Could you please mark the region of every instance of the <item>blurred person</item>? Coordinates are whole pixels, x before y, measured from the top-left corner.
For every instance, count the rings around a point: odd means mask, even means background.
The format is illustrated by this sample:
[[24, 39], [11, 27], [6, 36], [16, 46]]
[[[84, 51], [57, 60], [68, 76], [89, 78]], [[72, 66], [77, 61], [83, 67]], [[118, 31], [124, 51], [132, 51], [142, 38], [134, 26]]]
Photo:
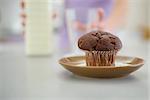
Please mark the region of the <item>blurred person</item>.
[[[78, 38], [82, 35], [90, 31], [95, 30], [101, 30], [110, 31], [113, 33], [117, 33], [113, 31], [117, 31], [124, 23], [126, 21], [127, 1], [121, 0], [81, 0], [83, 1], [77, 0], [65, 0], [66, 11], [65, 21], [61, 33], [61, 37], [64, 37], [62, 38], [61, 39], [61, 43], [66, 44], [67, 44], [66, 40], [69, 38], [70, 39], [68, 40], [72, 47], [74, 51], [78, 51], [77, 47], [75, 45], [77, 41]], [[72, 17], [74, 18], [69, 18]], [[86, 5], [85, 3], [86, 1]], [[68, 38], [66, 38], [67, 36]]]
[[[104, 2], [105, 5], [103, 6], [110, 7], [108, 6], [107, 5], [108, 2], [108, 5], [113, 6], [111, 11], [108, 11], [106, 12], [106, 9], [109, 9], [104, 7], [103, 8], [99, 8], [98, 12], [97, 13], [97, 18], [95, 22], [92, 22], [90, 26], [92, 26], [89, 28], [94, 29], [92, 28], [105, 29], [103, 28], [110, 30], [114, 30], [119, 26], [123, 24], [121, 23], [124, 23], [126, 17], [126, 13], [127, 9], [126, 8], [127, 4], [127, 0], [101, 0], [99, 1]], [[79, 21], [76, 21], [75, 24], [75, 28], [79, 31], [84, 31], [84, 33], [87, 29], [86, 25], [83, 23]], [[22, 21], [22, 25], [25, 26], [25, 20], [26, 16], [24, 12], [23, 13], [22, 11], [21, 16], [23, 20]], [[21, 6], [23, 10], [25, 8], [25, 4], [24, 0], [21, 0]], [[56, 18], [58, 14], [56, 13], [54, 13], [53, 16], [54, 20]], [[107, 13], [110, 13], [108, 14], [107, 15], [106, 17], [105, 14]]]
[[[79, 20], [75, 20], [73, 24], [73, 27], [77, 32], [82, 33], [86, 33], [88, 29], [89, 30], [92, 30], [97, 29], [111, 31], [116, 31], [118, 27], [124, 23], [125, 21], [126, 15], [125, 17], [126, 13], [127, 0], [99, 0], [100, 5], [97, 11], [97, 18], [95, 19], [91, 19], [93, 20], [88, 27], [87, 27], [86, 23], [83, 23], [83, 22]], [[71, 42], [72, 41], [69, 36], [70, 32], [69, 34], [67, 24], [68, 24], [66, 19], [67, 19], [65, 14], [64, 14], [64, 18], [62, 18], [63, 22], [62, 26], [59, 29], [59, 34], [60, 32], [59, 38], [60, 36], [59, 44], [60, 42], [59, 48], [63, 49], [68, 51], [71, 47], [70, 46], [72, 45]], [[26, 16], [23, 9], [21, 14], [22, 22], [22, 26], [24, 27], [26, 25], [25, 20], [26, 20]], [[72, 0], [64, 0], [65, 11], [66, 10], [67, 10], [67, 6], [70, 6], [69, 3], [74, 1]], [[25, 1], [23, 0], [21, 0], [21, 8], [24, 9], [25, 9]], [[55, 19], [59, 16], [58, 12], [54, 12], [53, 16], [53, 19]], [[83, 16], [85, 16], [83, 12], [82, 16], [80, 16], [78, 17], [83, 17], [78, 19], [84, 20], [84, 18]], [[25, 33], [25, 30], [22, 32]], [[76, 5], [77, 7], [79, 6], [77, 5]], [[73, 0], [76, 1], [78, 0]], [[65, 13], [66, 13], [66, 11], [64, 12]], [[76, 38], [75, 36], [74, 38]], [[82, 11], [81, 12], [82, 14]]]
[[101, 30], [105, 29], [103, 30], [113, 31], [117, 30], [117, 28], [124, 24], [126, 20], [125, 21], [126, 17], [127, 5], [127, 0], [100, 0], [106, 2], [106, 3], [108, 2], [112, 2], [112, 1], [115, 3], [111, 3], [113, 6], [111, 12], [110, 11], [108, 15], [109, 16], [104, 16], [106, 15], [104, 14], [109, 12], [104, 11], [106, 10], [102, 8], [99, 8], [98, 12], [97, 10], [97, 16], [98, 16], [96, 20], [95, 21], [91, 23], [90, 27], [85, 27], [87, 26], [83, 23], [79, 21], [75, 22], [75, 27], [78, 31], [87, 32], [85, 31], [89, 29], [86, 28], [95, 29], [103, 29]]

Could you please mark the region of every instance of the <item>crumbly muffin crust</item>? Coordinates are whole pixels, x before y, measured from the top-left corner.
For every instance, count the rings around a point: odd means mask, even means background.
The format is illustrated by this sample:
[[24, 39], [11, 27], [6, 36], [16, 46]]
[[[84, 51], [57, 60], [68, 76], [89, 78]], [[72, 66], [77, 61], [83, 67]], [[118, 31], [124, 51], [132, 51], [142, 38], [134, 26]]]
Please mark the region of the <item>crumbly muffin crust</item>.
[[78, 47], [83, 50], [92, 51], [107, 51], [114, 50], [118, 50], [122, 48], [122, 44], [120, 39], [116, 36], [108, 32], [98, 31], [94, 31], [90, 32], [84, 35], [80, 38], [79, 37], [78, 43]]

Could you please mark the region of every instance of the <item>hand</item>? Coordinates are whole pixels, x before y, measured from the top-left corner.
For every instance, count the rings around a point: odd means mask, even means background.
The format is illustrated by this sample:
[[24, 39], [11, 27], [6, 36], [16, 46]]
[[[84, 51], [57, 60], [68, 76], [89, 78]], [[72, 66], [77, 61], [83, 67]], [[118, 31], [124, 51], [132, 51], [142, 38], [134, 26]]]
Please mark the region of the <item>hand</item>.
[[96, 29], [103, 30], [105, 28], [104, 17], [104, 11], [101, 7], [99, 10], [98, 8], [97, 17], [89, 26], [88, 24], [88, 26], [78, 21], [77, 22], [76, 21], [74, 25], [75, 29], [76, 30], [80, 32], [87, 32], [87, 31]]

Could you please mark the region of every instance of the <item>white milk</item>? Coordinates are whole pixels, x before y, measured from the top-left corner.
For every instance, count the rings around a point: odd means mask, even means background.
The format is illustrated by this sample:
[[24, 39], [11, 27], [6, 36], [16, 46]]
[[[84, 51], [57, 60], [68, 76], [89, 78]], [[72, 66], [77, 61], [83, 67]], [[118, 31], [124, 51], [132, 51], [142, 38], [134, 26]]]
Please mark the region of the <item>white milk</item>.
[[26, 49], [26, 54], [30, 56], [40, 56], [52, 54], [53, 48], [53, 41], [52, 26], [51, 11], [51, 3], [47, 1], [49, 0], [45, 0], [43, 1], [45, 2], [41, 2], [44, 0], [28, 0], [26, 1], [26, 5], [25, 12], [27, 16], [26, 23], [25, 31]]

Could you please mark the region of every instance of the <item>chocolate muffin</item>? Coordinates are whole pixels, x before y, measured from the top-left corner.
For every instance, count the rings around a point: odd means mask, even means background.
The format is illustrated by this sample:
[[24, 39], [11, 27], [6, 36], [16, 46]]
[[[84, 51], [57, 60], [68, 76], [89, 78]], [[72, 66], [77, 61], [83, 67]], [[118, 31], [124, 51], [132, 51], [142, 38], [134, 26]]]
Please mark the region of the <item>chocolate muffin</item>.
[[78, 47], [86, 52], [86, 62], [87, 66], [109, 66], [114, 65], [116, 53], [122, 48], [122, 44], [119, 38], [112, 34], [108, 32], [100, 31], [94, 31], [90, 32], [86, 34], [79, 38], [78, 43]]

